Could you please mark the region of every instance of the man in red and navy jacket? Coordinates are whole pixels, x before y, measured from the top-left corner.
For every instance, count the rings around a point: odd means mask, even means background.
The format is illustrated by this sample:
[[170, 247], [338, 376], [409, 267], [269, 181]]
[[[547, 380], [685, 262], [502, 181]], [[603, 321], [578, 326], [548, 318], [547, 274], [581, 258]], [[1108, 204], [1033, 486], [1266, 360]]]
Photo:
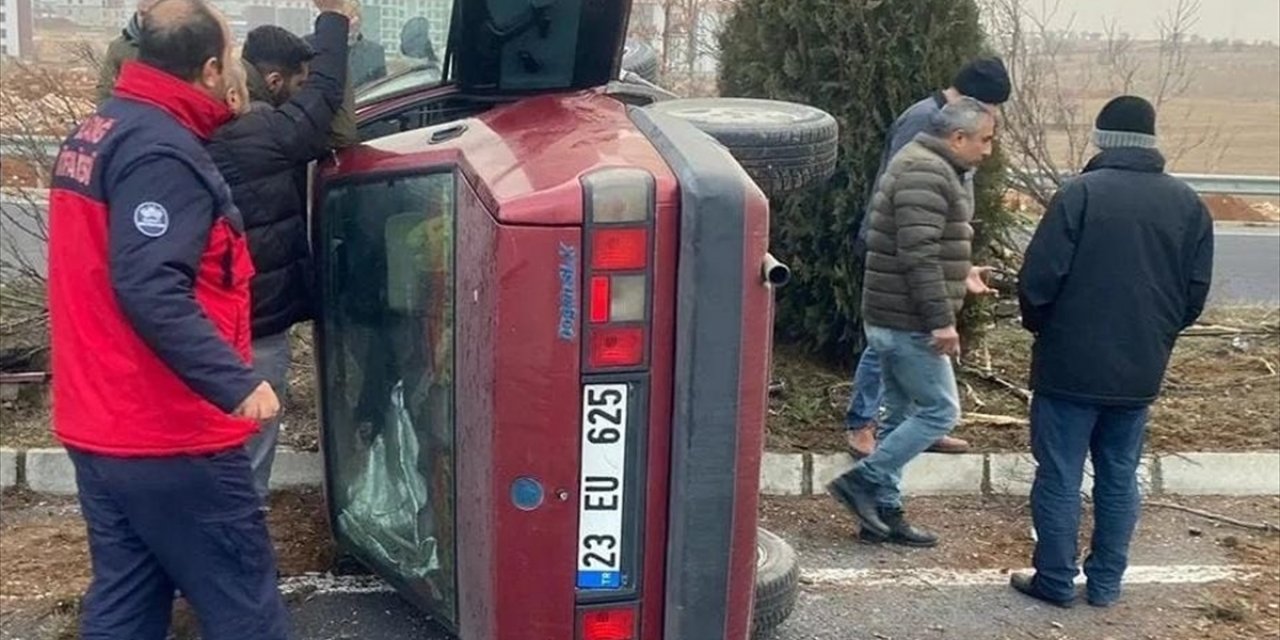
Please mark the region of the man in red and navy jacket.
[[224, 65], [232, 64], [230, 31], [222, 17], [201, 0], [160, 0], [144, 18], [139, 38], [139, 61], [125, 64], [113, 97], [66, 139], [56, 161], [50, 202], [49, 297], [52, 330], [54, 429], [75, 464], [82, 513], [87, 521], [94, 576], [82, 606], [81, 637], [90, 640], [161, 640], [166, 637], [175, 588], [194, 606], [206, 640], [288, 638], [288, 616], [277, 588], [275, 560], [243, 445], [280, 408], [276, 395], [250, 366], [249, 282], [253, 273], [240, 218], [226, 185], [202, 146], [216, 128], [231, 118]]

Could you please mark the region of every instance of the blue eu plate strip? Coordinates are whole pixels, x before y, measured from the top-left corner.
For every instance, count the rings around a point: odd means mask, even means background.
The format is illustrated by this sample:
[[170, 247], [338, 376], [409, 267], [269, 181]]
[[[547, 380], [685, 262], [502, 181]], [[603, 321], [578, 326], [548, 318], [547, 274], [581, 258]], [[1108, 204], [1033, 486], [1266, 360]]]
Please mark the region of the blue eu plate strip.
[[585, 571], [578, 571], [577, 586], [581, 589], [617, 589], [621, 587], [621, 573], [617, 572]]

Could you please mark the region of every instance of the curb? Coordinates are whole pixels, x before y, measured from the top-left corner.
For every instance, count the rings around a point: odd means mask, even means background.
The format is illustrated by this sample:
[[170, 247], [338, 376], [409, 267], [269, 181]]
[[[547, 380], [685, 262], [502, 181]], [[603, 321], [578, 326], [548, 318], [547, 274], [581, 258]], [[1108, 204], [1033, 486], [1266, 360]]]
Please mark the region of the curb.
[[[1145, 456], [1138, 474], [1141, 487], [1147, 495], [1195, 495], [1280, 496], [1280, 449], [1259, 452], [1217, 453], [1193, 452]], [[924, 454], [904, 470], [903, 493], [920, 496], [962, 495], [1029, 495], [1035, 464], [1028, 453], [953, 454]], [[778, 496], [822, 495], [827, 482], [852, 467], [852, 459], [845, 453], [790, 453], [764, 452], [760, 479], [761, 495]], [[59, 448], [20, 450], [0, 448], [0, 488], [24, 487], [39, 493], [73, 496], [76, 492], [73, 467], [65, 451]], [[272, 488], [320, 487], [324, 479], [321, 454], [280, 448], [273, 469]], [[1092, 487], [1092, 468], [1087, 465], [1083, 491]]]
[[[0, 489], [23, 487], [37, 493], [53, 495], [69, 496], [77, 494], [74, 465], [63, 448], [48, 448], [21, 450], [0, 448]], [[271, 481], [272, 489], [311, 487], [320, 487], [323, 482], [322, 455], [315, 452], [306, 452], [282, 447], [277, 450]]]

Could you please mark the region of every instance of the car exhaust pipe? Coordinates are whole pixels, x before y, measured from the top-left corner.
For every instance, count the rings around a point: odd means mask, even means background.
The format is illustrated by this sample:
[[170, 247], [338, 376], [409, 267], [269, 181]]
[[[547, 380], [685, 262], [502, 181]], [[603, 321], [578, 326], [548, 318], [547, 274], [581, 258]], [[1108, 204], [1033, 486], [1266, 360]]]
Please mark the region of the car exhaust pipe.
[[790, 267], [776, 259], [771, 253], [766, 253], [762, 267], [762, 277], [765, 283], [775, 288], [785, 286], [791, 280], [791, 271]]

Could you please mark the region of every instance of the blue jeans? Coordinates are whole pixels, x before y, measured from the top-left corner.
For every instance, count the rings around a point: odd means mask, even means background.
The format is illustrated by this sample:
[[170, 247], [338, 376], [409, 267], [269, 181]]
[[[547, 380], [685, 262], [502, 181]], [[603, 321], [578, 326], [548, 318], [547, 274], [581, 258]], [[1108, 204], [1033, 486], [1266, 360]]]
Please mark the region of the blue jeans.
[[853, 377], [851, 395], [845, 421], [846, 427], [851, 430], [861, 427], [878, 418], [883, 401], [883, 389], [880, 359], [874, 347], [868, 344], [863, 351]]
[[87, 526], [93, 578], [81, 605], [81, 637], [85, 640], [164, 640], [168, 634], [175, 587], [195, 610], [204, 640], [287, 640], [290, 636], [288, 614], [277, 585], [276, 561], [259, 498], [254, 491], [249, 459], [243, 448], [235, 448], [218, 454], [145, 458], [118, 458], [67, 449], [75, 468], [81, 510]]
[[[255, 339], [252, 344], [255, 373], [269, 383], [280, 400], [283, 407], [287, 399], [288, 372], [291, 364], [291, 347], [288, 330], [278, 334]], [[265, 504], [269, 497], [269, 482], [276, 454], [281, 424], [281, 415], [263, 422], [259, 431], [245, 445], [253, 471], [255, 491]]]
[[949, 359], [935, 351], [931, 334], [867, 327], [868, 342], [877, 352], [882, 370], [885, 413], [878, 436], [878, 445], [872, 454], [857, 464], [850, 472], [861, 482], [875, 486], [878, 506], [890, 509], [902, 508], [900, 484], [903, 468], [940, 438], [950, 433], [960, 416], [959, 396], [954, 372]]
[[1121, 581], [1128, 564], [1128, 549], [1139, 516], [1140, 498], [1137, 474], [1142, 452], [1149, 407], [1115, 407], [1082, 403], [1036, 394], [1031, 409], [1031, 444], [1037, 467], [1031, 495], [1033, 518], [1038, 540], [1033, 557], [1037, 586], [1048, 597], [1064, 600], [1074, 597], [1074, 580], [1078, 573], [1077, 546], [1081, 507], [1080, 493], [1086, 456], [1092, 454], [1095, 481], [1093, 492], [1095, 522], [1090, 553], [1084, 564], [1089, 598], [1094, 603], [1111, 603], [1119, 597]]

